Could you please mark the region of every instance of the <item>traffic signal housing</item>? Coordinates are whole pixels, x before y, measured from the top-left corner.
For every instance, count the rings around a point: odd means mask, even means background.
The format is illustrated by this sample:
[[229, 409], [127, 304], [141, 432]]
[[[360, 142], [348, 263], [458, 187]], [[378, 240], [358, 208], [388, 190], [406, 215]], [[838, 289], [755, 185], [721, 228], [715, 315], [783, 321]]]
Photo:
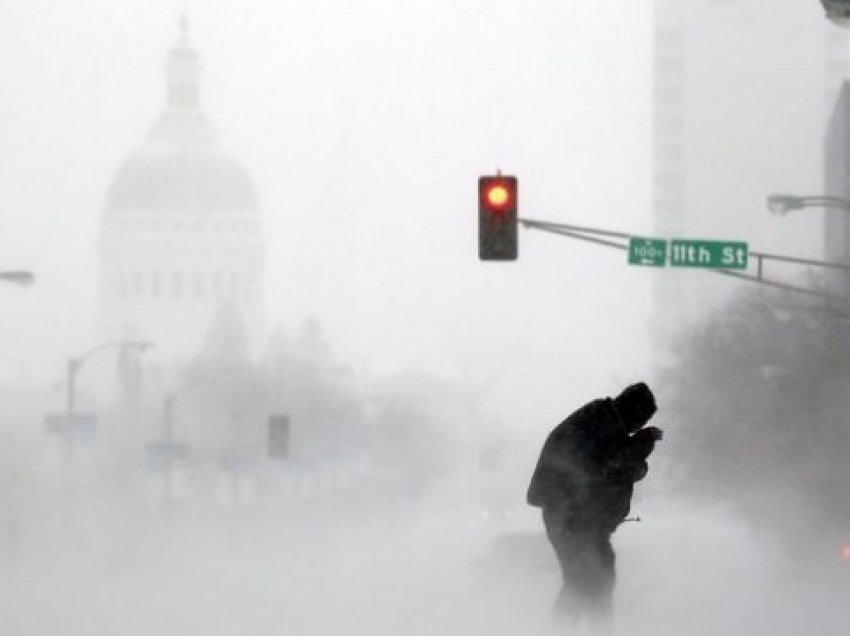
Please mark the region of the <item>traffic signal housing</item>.
[[284, 415], [271, 415], [268, 421], [268, 435], [267, 446], [269, 458], [282, 460], [289, 458], [290, 446], [290, 420], [288, 416]]
[[496, 175], [479, 177], [479, 259], [486, 261], [507, 261], [516, 260], [518, 255], [517, 234], [517, 180], [515, 176]]

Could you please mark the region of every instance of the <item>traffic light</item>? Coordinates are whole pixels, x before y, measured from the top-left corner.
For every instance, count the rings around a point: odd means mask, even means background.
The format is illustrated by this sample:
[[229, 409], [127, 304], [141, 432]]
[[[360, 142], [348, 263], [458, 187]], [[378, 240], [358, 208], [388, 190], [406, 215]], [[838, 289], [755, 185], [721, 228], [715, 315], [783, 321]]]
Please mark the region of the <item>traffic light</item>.
[[479, 260], [494, 261], [516, 260], [518, 252], [517, 245], [517, 178], [513, 176], [496, 175], [479, 177]]
[[289, 455], [290, 421], [288, 416], [284, 415], [271, 415], [268, 421], [268, 455], [270, 459], [286, 459]]

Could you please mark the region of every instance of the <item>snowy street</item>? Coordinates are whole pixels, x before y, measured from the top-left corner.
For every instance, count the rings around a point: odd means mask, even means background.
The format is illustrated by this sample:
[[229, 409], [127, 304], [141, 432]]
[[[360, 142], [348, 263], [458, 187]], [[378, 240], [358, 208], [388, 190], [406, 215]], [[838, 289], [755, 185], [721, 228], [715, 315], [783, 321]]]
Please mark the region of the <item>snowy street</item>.
[[[502, 529], [489, 526], [477, 517], [426, 506], [383, 510], [374, 516], [336, 517], [328, 511], [298, 516], [260, 509], [221, 511], [209, 516], [178, 510], [105, 526], [84, 518], [39, 529], [42, 540], [52, 532], [57, 548], [38, 551], [24, 540], [8, 558], [0, 577], [2, 632], [26, 635], [119, 633], [128, 636], [154, 634], [209, 635], [293, 633], [306, 636], [341, 633], [356, 635], [530, 634], [560, 633], [548, 613], [558, 585], [557, 567], [532, 510]], [[756, 538], [728, 519], [688, 510], [664, 512], [647, 509], [647, 520], [623, 526], [616, 537], [618, 556], [617, 624], [619, 632], [632, 634], [807, 633], [843, 635], [850, 613], [845, 601], [850, 590], [850, 562], [809, 569], [772, 560]]]

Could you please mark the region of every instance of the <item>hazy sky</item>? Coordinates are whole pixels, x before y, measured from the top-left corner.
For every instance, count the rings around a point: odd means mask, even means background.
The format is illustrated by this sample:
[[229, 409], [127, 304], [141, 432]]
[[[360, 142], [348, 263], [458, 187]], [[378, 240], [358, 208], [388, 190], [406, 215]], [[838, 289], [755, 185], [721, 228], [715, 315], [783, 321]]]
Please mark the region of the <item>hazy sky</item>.
[[6, 6], [0, 30], [0, 267], [34, 269], [39, 283], [28, 291], [6, 286], [0, 292], [5, 328], [0, 344], [3, 372], [57, 360], [93, 344], [97, 228], [108, 184], [122, 161], [140, 142], [164, 103], [164, 58], [176, 38], [178, 16], [188, 7], [192, 40], [204, 63], [202, 106], [253, 177], [267, 222], [269, 245], [269, 323], [293, 328], [312, 315], [320, 319], [340, 357], [364, 369], [385, 370], [415, 365], [509, 386], [519, 381], [518, 400], [566, 387], [584, 397], [647, 370], [645, 333], [650, 273], [626, 266], [625, 254], [551, 236], [521, 231], [520, 262], [508, 265], [477, 262], [476, 180], [479, 175], [500, 169], [520, 177], [520, 215], [643, 233], [649, 229], [650, 3], [594, 3], [557, 0], [434, 0], [429, 2], [296, 0], [287, 2], [37, 1]]

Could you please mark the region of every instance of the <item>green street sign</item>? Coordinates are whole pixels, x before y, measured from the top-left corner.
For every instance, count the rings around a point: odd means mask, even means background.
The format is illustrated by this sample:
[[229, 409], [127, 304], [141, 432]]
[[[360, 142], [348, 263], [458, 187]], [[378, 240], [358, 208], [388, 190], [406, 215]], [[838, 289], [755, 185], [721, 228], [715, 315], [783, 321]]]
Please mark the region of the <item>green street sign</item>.
[[746, 242], [736, 241], [720, 241], [677, 239], [672, 239], [670, 247], [670, 265], [676, 267], [687, 267], [721, 269], [746, 269], [748, 261], [748, 246]]
[[629, 243], [628, 258], [629, 264], [635, 265], [659, 267], [663, 267], [666, 261], [667, 247], [667, 241], [662, 239], [639, 237], [630, 237]]

